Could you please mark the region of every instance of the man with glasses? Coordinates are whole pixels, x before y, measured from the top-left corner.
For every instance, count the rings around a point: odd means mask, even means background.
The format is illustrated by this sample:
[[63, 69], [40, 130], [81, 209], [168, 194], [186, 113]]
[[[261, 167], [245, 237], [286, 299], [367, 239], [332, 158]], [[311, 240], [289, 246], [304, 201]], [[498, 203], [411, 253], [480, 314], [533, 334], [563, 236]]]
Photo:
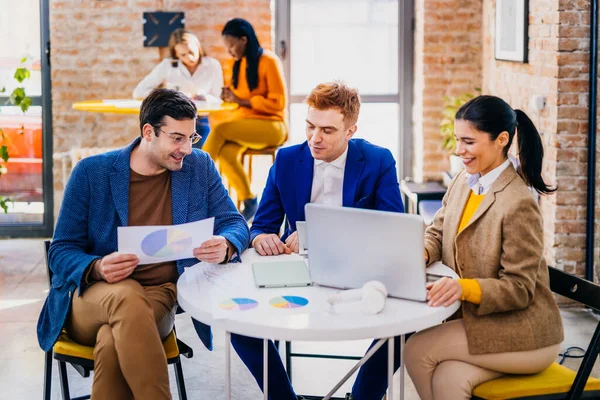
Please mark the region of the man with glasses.
[[[54, 274], [50, 291], [38, 323], [38, 340], [45, 352], [52, 347], [63, 327], [75, 342], [94, 347], [95, 365], [93, 391], [94, 399], [130, 398], [151, 399], [170, 399], [169, 380], [162, 341], [173, 329], [177, 277], [188, 267], [200, 261], [211, 263], [226, 263], [246, 248], [249, 240], [248, 226], [230, 199], [208, 154], [191, 147], [201, 138], [195, 131], [196, 108], [193, 102], [177, 91], [157, 88], [143, 101], [140, 112], [141, 136], [122, 149], [84, 159], [75, 166], [67, 185], [49, 254], [49, 264]], [[214, 236], [208, 242], [195, 244], [194, 258], [139, 266], [137, 256], [117, 252], [117, 226], [170, 225], [196, 221], [210, 217], [215, 217]], [[212, 349], [210, 328], [194, 320], [198, 334], [207, 348]]]

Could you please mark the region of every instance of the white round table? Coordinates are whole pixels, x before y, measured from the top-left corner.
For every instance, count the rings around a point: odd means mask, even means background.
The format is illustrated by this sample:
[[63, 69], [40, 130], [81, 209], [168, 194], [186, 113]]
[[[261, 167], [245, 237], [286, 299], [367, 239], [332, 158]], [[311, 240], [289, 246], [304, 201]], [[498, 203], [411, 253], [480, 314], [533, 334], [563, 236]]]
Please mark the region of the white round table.
[[[394, 336], [401, 336], [401, 382], [400, 393], [403, 398], [403, 377], [402, 346], [405, 334], [425, 329], [439, 324], [452, 315], [460, 306], [459, 301], [448, 307], [429, 307], [427, 303], [393, 298], [388, 298], [384, 310], [377, 315], [366, 315], [356, 312], [332, 313], [326, 298], [340, 290], [321, 286], [289, 288], [259, 288], [255, 287], [251, 264], [255, 262], [274, 262], [304, 260], [301, 255], [288, 255], [261, 257], [251, 248], [242, 254], [242, 263], [218, 265], [200, 263], [187, 269], [180, 277], [177, 284], [178, 304], [195, 319], [213, 327], [223, 329], [226, 333], [226, 398], [230, 400], [230, 333], [265, 339], [264, 392], [264, 398], [268, 400], [267, 343], [269, 339], [284, 341], [334, 341], [368, 339], [381, 339], [324, 399], [329, 399], [338, 388], [388, 340], [388, 373], [389, 381], [388, 398], [392, 398], [393, 387], [391, 378], [393, 373]], [[295, 308], [278, 308], [271, 305], [270, 300], [282, 296], [299, 296], [308, 300], [307, 306]], [[256, 307], [245, 310], [222, 308], [223, 303], [235, 298], [248, 298], [258, 302]], [[455, 277], [455, 273], [447, 267], [438, 264], [428, 268], [428, 272]]]

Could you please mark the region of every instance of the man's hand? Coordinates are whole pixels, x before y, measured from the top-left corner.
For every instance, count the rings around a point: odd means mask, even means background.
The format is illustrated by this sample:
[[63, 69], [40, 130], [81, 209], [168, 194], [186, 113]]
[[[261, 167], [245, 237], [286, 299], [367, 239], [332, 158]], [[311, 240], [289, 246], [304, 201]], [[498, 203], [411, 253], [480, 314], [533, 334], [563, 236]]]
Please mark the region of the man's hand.
[[273, 255], [285, 254], [289, 254], [293, 251], [285, 245], [276, 234], [259, 234], [254, 240], [252, 244], [256, 251], [262, 256]]
[[225, 259], [229, 247], [226, 239], [222, 236], [213, 236], [212, 239], [205, 242], [198, 248], [194, 248], [193, 253], [194, 257], [201, 261], [208, 263], [217, 264], [222, 263]]
[[94, 269], [92, 272], [94, 280], [103, 280], [109, 283], [116, 283], [128, 277], [132, 273], [139, 262], [139, 260], [137, 256], [133, 254], [123, 254], [118, 252], [114, 252], [104, 257], [98, 262], [94, 263]]
[[445, 277], [427, 285], [428, 292], [427, 295], [428, 305], [432, 307], [442, 306], [442, 305], [446, 307], [461, 299], [462, 295], [462, 287], [456, 279]]
[[206, 101], [206, 96], [202, 94], [195, 94], [194, 96], [193, 94], [192, 100], [201, 101]]
[[285, 245], [292, 251], [296, 253], [299, 253], [299, 249], [298, 232], [296, 231], [289, 235], [286, 240]]

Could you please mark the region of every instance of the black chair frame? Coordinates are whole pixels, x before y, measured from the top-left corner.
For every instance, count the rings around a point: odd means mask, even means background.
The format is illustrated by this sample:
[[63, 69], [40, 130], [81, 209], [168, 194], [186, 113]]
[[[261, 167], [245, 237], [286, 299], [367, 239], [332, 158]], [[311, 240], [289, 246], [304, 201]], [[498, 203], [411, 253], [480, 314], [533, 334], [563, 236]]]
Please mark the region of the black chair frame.
[[[568, 393], [562, 393], [522, 397], [517, 400], [568, 400], [591, 399], [600, 399], [600, 391], [591, 391], [583, 392], [593, 367], [598, 358], [600, 351], [600, 321], [597, 325], [576, 375]], [[549, 267], [550, 284], [551, 290], [555, 293], [580, 303], [596, 311], [600, 311], [600, 285], [591, 282], [567, 273], [553, 267]], [[475, 396], [471, 399], [478, 400], [484, 400]]]

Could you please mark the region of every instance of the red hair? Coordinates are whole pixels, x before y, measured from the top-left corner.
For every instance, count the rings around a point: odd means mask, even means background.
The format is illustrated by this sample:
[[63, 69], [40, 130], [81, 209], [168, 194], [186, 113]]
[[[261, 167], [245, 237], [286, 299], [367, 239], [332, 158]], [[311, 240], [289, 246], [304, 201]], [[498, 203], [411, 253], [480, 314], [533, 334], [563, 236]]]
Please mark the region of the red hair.
[[345, 83], [338, 81], [323, 83], [314, 88], [305, 100], [310, 107], [320, 110], [335, 109], [341, 112], [344, 118], [344, 122], [346, 126], [354, 125], [358, 119], [360, 107], [360, 97], [356, 89], [348, 87]]

